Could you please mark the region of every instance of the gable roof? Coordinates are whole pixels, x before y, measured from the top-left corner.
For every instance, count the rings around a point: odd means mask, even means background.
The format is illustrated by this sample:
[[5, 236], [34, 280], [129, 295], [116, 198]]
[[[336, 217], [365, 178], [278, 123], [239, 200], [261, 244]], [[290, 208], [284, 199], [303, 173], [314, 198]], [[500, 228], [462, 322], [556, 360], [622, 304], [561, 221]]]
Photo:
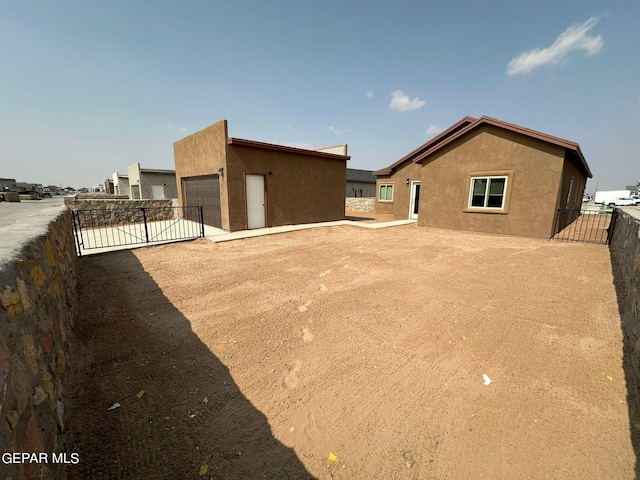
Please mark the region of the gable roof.
[[376, 176], [390, 175], [401, 165], [406, 162], [420, 163], [429, 156], [472, 130], [482, 125], [490, 125], [517, 133], [565, 148], [575, 159], [577, 164], [589, 178], [593, 176], [578, 144], [574, 142], [496, 119], [484, 116], [477, 119], [469, 116], [468, 115], [438, 135], [434, 137], [390, 166], [372, 173]]
[[578, 143], [533, 130], [486, 116], [482, 116], [433, 145], [424, 150], [418, 155], [414, 157], [413, 162], [418, 164], [437, 151], [476, 128], [482, 125], [490, 125], [520, 134], [562, 147], [574, 155], [579, 166], [590, 179], [593, 176], [582, 153]]
[[444, 131], [434, 137], [390, 166], [372, 173], [376, 176], [385, 175], [389, 175], [402, 164], [408, 161], [414, 161], [418, 156], [444, 141], [462, 129], [473, 123], [476, 119], [472, 117], [466, 116]]
[[366, 170], [354, 169], [346, 168], [346, 182], [371, 183], [376, 183], [376, 177], [374, 176], [372, 171]]

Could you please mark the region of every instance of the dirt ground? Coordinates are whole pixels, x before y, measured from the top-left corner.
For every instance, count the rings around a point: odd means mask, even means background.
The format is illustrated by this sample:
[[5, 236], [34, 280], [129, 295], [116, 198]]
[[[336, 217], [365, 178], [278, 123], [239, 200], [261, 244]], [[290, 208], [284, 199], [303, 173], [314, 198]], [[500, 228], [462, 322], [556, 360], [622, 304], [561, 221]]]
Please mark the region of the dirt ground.
[[[69, 421], [70, 451], [80, 454], [80, 464], [69, 468], [69, 478], [184, 479], [318, 478], [323, 479], [527, 479], [531, 478], [634, 479], [636, 466], [629, 411], [635, 409], [635, 386], [628, 395], [623, 362], [623, 336], [607, 246], [477, 234], [410, 226], [372, 230], [346, 226], [302, 231], [218, 244], [203, 240], [86, 257], [80, 260], [81, 315], [77, 323], [77, 375]], [[493, 381], [485, 386], [483, 373]]]

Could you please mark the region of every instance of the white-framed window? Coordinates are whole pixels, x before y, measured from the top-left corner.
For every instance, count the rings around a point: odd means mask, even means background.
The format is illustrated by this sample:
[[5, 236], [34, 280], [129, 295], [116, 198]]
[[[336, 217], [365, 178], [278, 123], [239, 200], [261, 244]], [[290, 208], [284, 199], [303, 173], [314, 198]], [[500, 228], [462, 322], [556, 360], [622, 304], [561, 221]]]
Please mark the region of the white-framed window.
[[379, 187], [379, 193], [378, 200], [381, 201], [386, 201], [390, 202], [393, 201], [393, 189], [394, 185], [392, 184], [380, 184]]
[[570, 207], [571, 198], [574, 184], [574, 179], [573, 176], [570, 180], [570, 183], [567, 197], [565, 209]]
[[475, 208], [498, 209], [503, 209], [505, 205], [505, 197], [508, 177], [504, 176], [489, 176], [485, 177], [472, 177], [471, 182], [469, 200], [469, 207]]

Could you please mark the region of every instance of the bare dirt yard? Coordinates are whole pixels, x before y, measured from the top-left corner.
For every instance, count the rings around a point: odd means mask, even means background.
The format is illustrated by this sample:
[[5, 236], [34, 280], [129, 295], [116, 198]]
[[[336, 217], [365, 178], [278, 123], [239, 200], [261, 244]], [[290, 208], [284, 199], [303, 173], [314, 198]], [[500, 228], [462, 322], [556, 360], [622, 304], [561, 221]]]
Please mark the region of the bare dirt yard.
[[[628, 393], [623, 362], [623, 337], [607, 247], [406, 226], [373, 230], [345, 226], [302, 231], [218, 244], [203, 240], [86, 257], [80, 260], [81, 314], [77, 322], [76, 379], [68, 429], [70, 450], [79, 454], [80, 464], [69, 467], [69, 478], [175, 479], [202, 478], [227, 479], [289, 478], [352, 479], [529, 479], [534, 478], [635, 479], [636, 461], [629, 410], [636, 397]], [[493, 381], [485, 386], [483, 373]]]

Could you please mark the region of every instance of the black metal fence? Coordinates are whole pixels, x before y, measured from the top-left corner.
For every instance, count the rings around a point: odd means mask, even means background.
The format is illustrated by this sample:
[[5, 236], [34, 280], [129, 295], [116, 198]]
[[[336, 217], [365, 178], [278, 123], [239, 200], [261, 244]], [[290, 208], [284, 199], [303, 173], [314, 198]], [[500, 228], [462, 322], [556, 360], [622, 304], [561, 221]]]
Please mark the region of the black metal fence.
[[204, 227], [202, 206], [182, 206], [180, 207], [152, 207], [72, 210], [74, 232], [78, 256], [82, 256], [83, 251], [93, 249], [173, 242], [192, 239], [204, 236]]
[[554, 232], [551, 238], [555, 240], [602, 244], [608, 244], [615, 225], [615, 217], [611, 209], [590, 210], [572, 209], [557, 209], [554, 227]]

